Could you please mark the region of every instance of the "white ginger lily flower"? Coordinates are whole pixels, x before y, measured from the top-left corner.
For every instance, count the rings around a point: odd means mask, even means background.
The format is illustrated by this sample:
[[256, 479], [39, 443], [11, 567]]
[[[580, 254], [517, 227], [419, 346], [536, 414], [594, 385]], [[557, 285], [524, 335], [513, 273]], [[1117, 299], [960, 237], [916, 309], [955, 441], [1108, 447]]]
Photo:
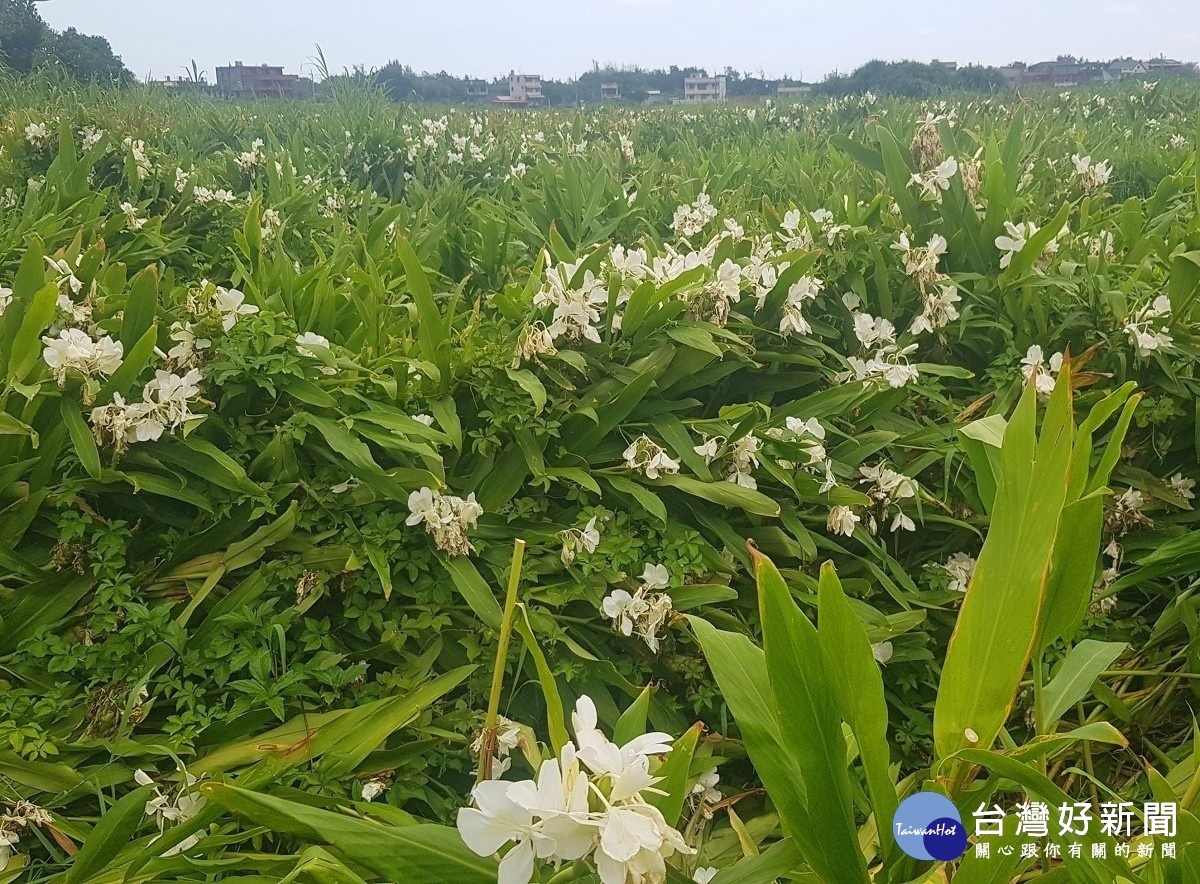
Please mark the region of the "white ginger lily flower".
[[862, 518], [845, 505], [836, 505], [830, 509], [827, 521], [827, 529], [832, 533], [849, 537], [853, 535], [855, 526]]
[[213, 304], [216, 310], [221, 314], [221, 318], [223, 330], [227, 332], [233, 328], [240, 316], [257, 314], [260, 310], [257, 306], [245, 303], [245, 295], [240, 290], [217, 287], [213, 299]]
[[640, 579], [648, 589], [654, 590], [665, 589], [669, 587], [670, 581], [670, 576], [667, 568], [661, 564], [647, 564]]
[[672, 748], [674, 740], [669, 734], [658, 732], [643, 734], [621, 746], [611, 742], [599, 728], [597, 711], [591, 698], [585, 695], [580, 697], [572, 714], [572, 725], [575, 732], [579, 759], [597, 778], [609, 777], [613, 783], [609, 801], [622, 801], [659, 781], [649, 774], [649, 757], [668, 754]]

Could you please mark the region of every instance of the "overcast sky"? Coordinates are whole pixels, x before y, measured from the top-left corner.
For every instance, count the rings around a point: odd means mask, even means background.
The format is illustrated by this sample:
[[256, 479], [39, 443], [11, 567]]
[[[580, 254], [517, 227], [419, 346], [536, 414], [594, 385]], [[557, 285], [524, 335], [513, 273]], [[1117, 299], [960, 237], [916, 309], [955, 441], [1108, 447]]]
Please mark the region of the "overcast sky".
[[1019, 58], [1031, 62], [1065, 52], [1091, 58], [1167, 56], [1200, 61], [1200, 0], [962, 0], [956, 3], [907, 0], [573, 0], [508, 0], [504, 2], [447, 0], [46, 0], [38, 5], [50, 26], [102, 34], [138, 77], [178, 75], [192, 57], [211, 75], [215, 66], [233, 62], [282, 64], [291, 72], [307, 66], [319, 43], [333, 71], [360, 64], [370, 68], [397, 59], [417, 69], [490, 77], [515, 69], [565, 79], [597, 62], [655, 67], [673, 64], [744, 70], [816, 80], [831, 70], [847, 71], [872, 58], [931, 60], [1004, 64]]

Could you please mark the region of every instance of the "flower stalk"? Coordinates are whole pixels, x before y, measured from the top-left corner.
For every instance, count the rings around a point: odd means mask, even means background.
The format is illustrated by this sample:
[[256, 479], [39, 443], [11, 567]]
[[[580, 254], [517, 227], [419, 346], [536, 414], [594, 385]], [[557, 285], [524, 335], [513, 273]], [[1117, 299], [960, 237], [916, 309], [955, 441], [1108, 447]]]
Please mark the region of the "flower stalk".
[[496, 656], [486, 717], [480, 742], [479, 763], [476, 783], [491, 779], [499, 713], [500, 697], [503, 685], [504, 670], [516, 612], [520, 573], [526, 544], [524, 540], [516, 539], [514, 546]]

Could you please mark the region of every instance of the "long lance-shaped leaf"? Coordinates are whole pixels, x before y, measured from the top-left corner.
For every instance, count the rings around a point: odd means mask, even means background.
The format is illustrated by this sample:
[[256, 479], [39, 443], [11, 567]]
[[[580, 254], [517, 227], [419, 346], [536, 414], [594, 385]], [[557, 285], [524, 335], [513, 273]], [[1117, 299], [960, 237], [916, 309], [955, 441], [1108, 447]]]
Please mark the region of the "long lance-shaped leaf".
[[[1079, 427], [1072, 455], [1067, 502], [1062, 514], [1034, 654], [1041, 655], [1049, 645], [1061, 637], [1070, 637], [1081, 622], [1091, 600], [1103, 519], [1103, 499], [1114, 460], [1109, 459], [1109, 452], [1119, 452], [1140, 396], [1129, 397], [1135, 386], [1130, 382], [1097, 403]], [[1094, 475], [1089, 472], [1093, 433], [1123, 405], [1123, 409], [1107, 445], [1103, 459]]]
[[[787, 749], [804, 775], [807, 815], [821, 825], [822, 833], [818, 872], [836, 868], [836, 881], [869, 880], [865, 860], [858, 842], [846, 756], [846, 744], [836, 703], [831, 692], [816, 628], [799, 609], [777, 567], [751, 544], [750, 549], [758, 589], [766, 667], [772, 700]], [[794, 826], [784, 819], [784, 832], [795, 838]]]
[[563, 704], [555, 679], [544, 652], [535, 635], [524, 604], [519, 605], [520, 616], [514, 624], [516, 630], [521, 636], [533, 660], [546, 705], [547, 715], [547, 727], [554, 753], [558, 755], [569, 740], [565, 722], [566, 718]]
[[830, 864], [824, 860], [821, 823], [810, 816], [806, 806], [806, 785], [796, 759], [790, 750], [791, 744], [806, 739], [808, 735], [798, 735], [796, 740], [785, 742], [771, 697], [764, 653], [745, 636], [717, 629], [699, 617], [687, 616], [723, 697], [736, 720], [743, 740], [756, 772], [775, 806], [801, 855], [814, 868], [829, 868]]
[[1093, 683], [1103, 671], [1109, 668], [1127, 647], [1125, 642], [1104, 642], [1087, 639], [1075, 646], [1059, 668], [1054, 678], [1045, 686], [1042, 698], [1044, 721], [1047, 726], [1051, 726], [1088, 693]]
[[144, 818], [147, 799], [151, 797], [153, 787], [145, 786], [127, 794], [106, 811], [89, 834], [65, 878], [66, 884], [89, 881], [94, 873], [106, 867], [120, 852], [134, 834]]
[[949, 645], [935, 707], [934, 734], [936, 752], [941, 759], [969, 746], [991, 747], [1007, 718], [1031, 654], [1051, 568], [1051, 558], [1068, 489], [1073, 431], [1070, 400], [1070, 367], [1065, 363], [1045, 413], [1040, 442], [1035, 440], [1036, 396], [1032, 378], [1005, 432], [997, 492], [990, 528]]
[[[1001, 753], [977, 749], [963, 749], [956, 758], [986, 768], [997, 777], [1013, 781], [1022, 787], [1031, 795], [1054, 807], [1073, 803], [1073, 799], [1047, 777], [1032, 766]], [[1135, 880], [1127, 861], [1115, 854], [1115, 839], [1093, 824], [1087, 827], [1083, 834], [1072, 834], [1072, 840], [1080, 842], [1083, 849], [1070, 880], [1095, 884], [1107, 884], [1111, 881]], [[1104, 843], [1103, 859], [1091, 855], [1091, 844]]]
[[818, 632], [826, 676], [840, 713], [854, 733], [863, 767], [883, 854], [890, 857], [895, 847], [890, 827], [898, 803], [895, 785], [889, 772], [890, 752], [887, 737], [888, 716], [882, 677], [866, 632], [850, 605], [831, 561], [821, 567], [818, 589]]
[[698, 723], [687, 730], [675, 742], [666, 762], [655, 773], [660, 779], [655, 788], [662, 794], [654, 793], [648, 794], [647, 801], [659, 810], [670, 825], [678, 825], [688, 793], [689, 772], [703, 725]]
[[450, 365], [446, 322], [439, 312], [427, 275], [418, 257], [405, 237], [401, 236], [397, 238], [397, 247], [405, 270], [408, 286], [416, 305], [418, 324], [418, 343], [423, 360], [437, 366], [440, 376], [438, 380], [439, 386], [444, 390], [450, 382]]
[[417, 882], [452, 881], [458, 884], [494, 884], [498, 875], [493, 860], [477, 856], [467, 849], [454, 829], [430, 824], [398, 827], [386, 826], [227, 785], [213, 783], [203, 785], [203, 792], [210, 801], [275, 831], [290, 834], [311, 843], [326, 844], [354, 862], [382, 876], [384, 880]]
[[713, 884], [773, 884], [801, 865], [802, 857], [793, 841], [785, 838], [764, 851], [759, 855], [745, 859], [731, 867], [721, 870], [713, 880]]
[[[465, 666], [443, 674], [403, 697], [382, 700], [336, 714], [327, 712], [312, 719], [301, 718], [251, 740], [221, 748], [191, 765], [191, 771], [222, 771], [250, 762], [257, 762], [240, 774], [238, 782], [252, 790], [263, 788], [296, 766], [334, 752], [334, 770], [353, 769], [393, 731], [410, 722], [418, 712], [437, 700], [467, 677], [474, 667]], [[218, 802], [205, 807], [194, 817], [168, 830], [159, 839], [129, 855], [123, 855], [119, 861], [128, 864], [127, 875], [132, 876], [153, 860], [194, 833], [202, 831], [221, 817], [223, 805]]]

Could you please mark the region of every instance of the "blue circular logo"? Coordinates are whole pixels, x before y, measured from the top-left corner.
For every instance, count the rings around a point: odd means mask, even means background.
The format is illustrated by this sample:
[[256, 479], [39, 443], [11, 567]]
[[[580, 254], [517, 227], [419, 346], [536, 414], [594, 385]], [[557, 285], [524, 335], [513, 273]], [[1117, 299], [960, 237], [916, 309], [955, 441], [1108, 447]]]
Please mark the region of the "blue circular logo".
[[904, 800], [897, 809], [893, 823], [893, 834], [899, 847], [910, 857], [922, 860], [953, 861], [962, 856], [967, 849], [967, 832], [957, 808], [949, 799], [939, 793], [929, 792], [920, 792]]

